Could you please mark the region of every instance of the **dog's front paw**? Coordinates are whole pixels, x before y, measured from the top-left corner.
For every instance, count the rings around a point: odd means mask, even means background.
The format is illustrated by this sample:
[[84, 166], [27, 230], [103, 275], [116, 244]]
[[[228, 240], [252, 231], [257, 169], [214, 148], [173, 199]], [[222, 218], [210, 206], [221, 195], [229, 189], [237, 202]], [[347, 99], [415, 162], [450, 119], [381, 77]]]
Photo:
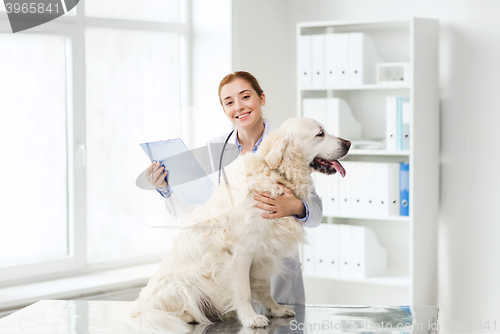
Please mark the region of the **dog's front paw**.
[[271, 317], [278, 318], [291, 317], [295, 316], [295, 314], [294, 310], [290, 306], [284, 305], [280, 305], [279, 307], [272, 309], [269, 313]]
[[260, 328], [265, 327], [267, 326], [269, 322], [268, 318], [262, 315], [255, 315], [255, 316], [245, 319], [241, 322], [243, 327], [254, 328]]

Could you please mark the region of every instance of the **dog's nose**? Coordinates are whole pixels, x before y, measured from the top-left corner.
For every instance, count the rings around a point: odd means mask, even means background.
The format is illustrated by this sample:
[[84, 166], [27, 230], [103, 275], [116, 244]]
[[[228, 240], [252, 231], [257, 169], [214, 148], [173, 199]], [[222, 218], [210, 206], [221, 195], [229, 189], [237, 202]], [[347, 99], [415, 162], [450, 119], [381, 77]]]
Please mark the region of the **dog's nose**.
[[347, 149], [349, 149], [351, 145], [351, 142], [349, 141], [345, 141], [345, 143], [344, 144]]

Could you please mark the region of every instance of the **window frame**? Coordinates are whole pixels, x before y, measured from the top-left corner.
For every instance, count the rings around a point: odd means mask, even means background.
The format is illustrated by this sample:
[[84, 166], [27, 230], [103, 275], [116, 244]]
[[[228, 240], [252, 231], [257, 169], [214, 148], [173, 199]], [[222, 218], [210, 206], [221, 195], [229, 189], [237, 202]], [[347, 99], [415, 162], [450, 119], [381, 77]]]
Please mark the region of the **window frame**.
[[[68, 254], [67, 258], [37, 262], [1, 268], [0, 287], [9, 286], [90, 273], [98, 271], [160, 261], [164, 257], [163, 252], [91, 263], [87, 263], [87, 238], [86, 227], [87, 223], [86, 178], [86, 103], [85, 30], [90, 27], [142, 31], [178, 33], [181, 40], [180, 50], [181, 68], [181, 93], [180, 100], [182, 110], [188, 110], [187, 106], [191, 105], [191, 69], [192, 65], [191, 8], [191, 0], [180, 0], [181, 21], [177, 23], [89, 17], [85, 16], [84, 1], [78, 2], [76, 15], [64, 15], [52, 21], [16, 34], [64, 36], [66, 39], [67, 61], [66, 65], [67, 143], [67, 151], [68, 237]], [[187, 111], [181, 118], [182, 135], [189, 144], [192, 136], [190, 126], [191, 116]], [[0, 39], [3, 34], [12, 34], [7, 12], [0, 12]], [[36, 195], [26, 193], [27, 200], [36, 200]]]

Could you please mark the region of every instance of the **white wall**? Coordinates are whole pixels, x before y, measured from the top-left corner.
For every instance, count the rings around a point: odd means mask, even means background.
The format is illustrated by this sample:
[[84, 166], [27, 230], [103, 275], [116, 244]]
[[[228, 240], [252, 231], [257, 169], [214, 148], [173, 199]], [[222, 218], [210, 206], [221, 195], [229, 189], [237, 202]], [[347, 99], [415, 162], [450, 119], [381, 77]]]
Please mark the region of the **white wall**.
[[295, 87], [293, 83], [295, 79], [295, 71], [291, 70], [295, 57], [289, 50], [294, 42], [295, 35], [290, 33], [288, 0], [254, 0], [250, 1], [232, 0], [233, 10], [233, 71], [244, 70], [253, 74], [258, 80], [266, 96], [266, 104], [263, 109], [263, 116], [268, 119], [274, 127], [278, 127], [283, 120], [295, 114]]
[[231, 130], [232, 124], [226, 117], [219, 102], [218, 93], [218, 87], [221, 79], [232, 71], [232, 61], [231, 0], [192, 0], [192, 19], [193, 25], [192, 36], [193, 42], [192, 77], [193, 81], [190, 108], [186, 110], [194, 126], [193, 137], [190, 142], [192, 148], [203, 146], [208, 139], [218, 136]]
[[[233, 0], [233, 28], [234, 60], [239, 69], [245, 69], [255, 74], [268, 94], [268, 114], [273, 113], [272, 121], [277, 125], [286, 118], [296, 114], [295, 43], [295, 24], [303, 21], [336, 20], [404, 19], [413, 16], [439, 19], [441, 24], [440, 45], [441, 135], [441, 164], [441, 210], [438, 228], [439, 266], [438, 279], [440, 318], [443, 326], [445, 319], [471, 322], [490, 320], [490, 330], [459, 328], [453, 331], [442, 330], [442, 332], [500, 332], [500, 178], [497, 171], [500, 161], [497, 148], [500, 120], [499, 67], [500, 53], [500, 0], [317, 0], [255, 0], [250, 3], [240, 0]], [[497, 328], [493, 329], [495, 319]]]

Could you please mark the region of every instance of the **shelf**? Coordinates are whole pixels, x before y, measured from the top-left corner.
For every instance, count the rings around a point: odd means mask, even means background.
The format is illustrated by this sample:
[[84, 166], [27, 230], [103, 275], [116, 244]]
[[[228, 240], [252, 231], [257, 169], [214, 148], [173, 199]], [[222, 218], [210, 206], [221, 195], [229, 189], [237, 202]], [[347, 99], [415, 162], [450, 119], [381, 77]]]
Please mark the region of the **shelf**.
[[324, 87], [320, 87], [300, 88], [301, 91], [317, 91], [350, 90], [382, 90], [405, 89], [410, 89], [410, 85], [405, 83], [406, 84], [402, 84], [397, 83], [393, 84], [368, 84], [356, 86], [342, 86]]
[[348, 155], [360, 155], [367, 156], [371, 155], [382, 156], [402, 156], [409, 157], [410, 155], [410, 151], [404, 150], [406, 151], [394, 151], [378, 150], [358, 149], [353, 149], [348, 152]]
[[326, 217], [338, 218], [347, 219], [354, 219], [373, 220], [390, 221], [394, 221], [409, 222], [411, 217], [407, 216], [392, 216], [380, 217], [360, 216], [338, 216], [340, 215], [333, 216], [323, 215]]
[[372, 26], [377, 28], [386, 27], [393, 27], [397, 28], [406, 27], [409, 25], [409, 20], [394, 20], [390, 21], [384, 20], [359, 21], [353, 20], [348, 20], [342, 21], [320, 21], [304, 22], [298, 23], [298, 28], [313, 28], [336, 27], [347, 27], [354, 28], [360, 26], [360, 27], [369, 28]]
[[380, 285], [398, 287], [406, 287], [404, 288], [410, 287], [410, 282], [409, 277], [403, 276], [384, 276], [361, 278], [350, 278], [332, 277], [316, 275], [304, 275], [304, 278], [319, 279], [323, 279], [337, 281], [356, 283], [369, 284], [373, 284]]

